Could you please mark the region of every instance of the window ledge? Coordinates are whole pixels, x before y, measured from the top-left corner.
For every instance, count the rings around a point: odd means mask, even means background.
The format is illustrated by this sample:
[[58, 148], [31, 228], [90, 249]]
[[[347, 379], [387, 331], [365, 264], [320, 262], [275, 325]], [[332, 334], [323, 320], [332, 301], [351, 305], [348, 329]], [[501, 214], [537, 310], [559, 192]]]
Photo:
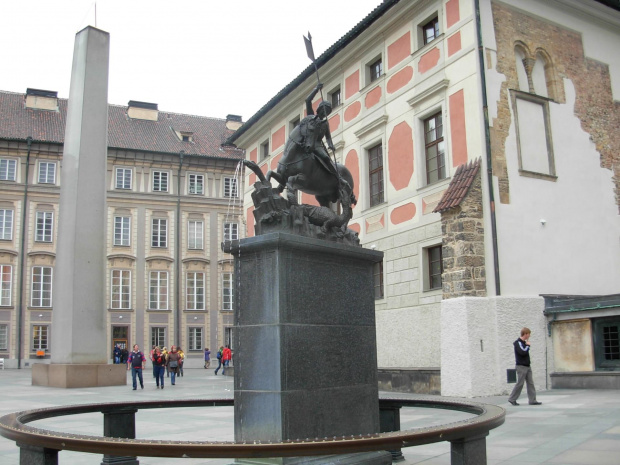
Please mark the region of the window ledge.
[[544, 180], [555, 182], [557, 181], [558, 177], [555, 175], [546, 174], [542, 173], [534, 172], [526, 170], [519, 169], [519, 173], [521, 176]]

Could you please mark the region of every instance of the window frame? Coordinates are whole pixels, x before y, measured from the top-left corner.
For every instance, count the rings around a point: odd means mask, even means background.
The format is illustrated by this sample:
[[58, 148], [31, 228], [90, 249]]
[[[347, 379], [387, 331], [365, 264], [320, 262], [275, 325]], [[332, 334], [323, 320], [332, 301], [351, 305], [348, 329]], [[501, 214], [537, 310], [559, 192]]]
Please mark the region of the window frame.
[[384, 278], [383, 273], [383, 260], [382, 260], [374, 264], [373, 265], [374, 294], [375, 300], [381, 300], [385, 298]]
[[266, 160], [271, 155], [270, 150], [270, 141], [268, 137], [266, 140], [259, 144], [259, 162]]
[[[116, 247], [127, 247], [131, 246], [131, 216], [114, 215], [114, 234], [113, 245]], [[119, 220], [121, 220], [120, 223], [120, 228], [119, 225]]]
[[223, 196], [226, 198], [239, 198], [239, 183], [238, 179], [234, 177], [226, 176], [224, 179]]
[[[56, 162], [46, 161], [39, 161], [38, 180], [38, 184], [49, 184], [56, 185]], [[53, 167], [51, 175], [51, 181], [50, 178], [50, 168]], [[43, 173], [44, 167], [47, 169]]]
[[12, 265], [2, 264], [0, 266], [0, 307], [8, 307], [12, 306], [12, 282], [13, 278], [12, 271]]
[[153, 170], [152, 173], [151, 191], [161, 193], [169, 193], [169, 172], [160, 170]]
[[49, 349], [50, 337], [49, 331], [50, 325], [42, 325], [36, 324], [32, 326], [32, 350], [35, 351], [41, 350], [46, 351]]
[[155, 310], [159, 311], [164, 310], [169, 310], [170, 287], [169, 284], [169, 274], [167, 271], [159, 270], [150, 270], [149, 275], [149, 310]]
[[[443, 282], [442, 275], [444, 271], [443, 262], [443, 251], [441, 243], [435, 243], [423, 247], [423, 270], [424, 268], [423, 291], [425, 292], [442, 291], [443, 287]], [[433, 267], [434, 262], [439, 264], [439, 273], [434, 272]], [[439, 258], [438, 260], [432, 256], [433, 251], [439, 251]], [[439, 277], [439, 284], [437, 285], [433, 279]]]
[[151, 346], [157, 346], [161, 348], [166, 346], [166, 326], [151, 326]]
[[53, 241], [54, 212], [47, 210], [40, 210], [36, 211], [35, 218], [35, 242], [48, 243], [52, 243]]
[[17, 161], [14, 159], [4, 158], [0, 158], [0, 181], [16, 181], [17, 173]]
[[[439, 19], [439, 15], [435, 14], [430, 18], [425, 21], [419, 26], [421, 30], [422, 38], [422, 46], [429, 44], [434, 41], [440, 36]], [[431, 29], [432, 26], [433, 32], [433, 37], [429, 39], [427, 36], [426, 32]]]
[[[114, 310], [128, 310], [132, 308], [131, 281], [131, 270], [119, 269], [112, 269], [110, 273], [110, 308]], [[116, 283], [114, 282], [120, 278], [120, 282]], [[116, 278], [115, 274], [120, 274]], [[115, 299], [115, 295], [119, 296]]]
[[8, 329], [9, 325], [2, 323], [4, 324], [0, 324], [0, 351], [8, 351], [9, 345], [9, 333]]
[[[204, 221], [197, 219], [189, 219], [187, 224], [188, 232], [188, 242], [187, 246], [188, 250], [204, 250]], [[196, 225], [192, 226], [193, 222]], [[194, 235], [192, 238], [192, 234]]]
[[167, 229], [168, 218], [154, 217], [151, 222], [151, 248], [167, 248], [168, 246], [167, 235], [168, 237], [168, 227]]
[[383, 58], [381, 53], [372, 59], [368, 61], [365, 67], [366, 71], [365, 73], [366, 77], [366, 85], [369, 85], [379, 80], [384, 74], [383, 63]]
[[[204, 344], [204, 328], [196, 326], [188, 326], [188, 351], [202, 351]], [[200, 340], [196, 337], [198, 335]]]
[[[368, 169], [368, 201], [369, 209], [385, 203], [385, 188], [383, 150], [383, 142], [379, 140], [379, 142], [365, 149]], [[381, 164], [373, 168], [373, 159], [379, 160]], [[379, 148], [379, 153], [373, 156], [373, 152]], [[373, 176], [377, 175], [377, 182], [373, 182]], [[373, 186], [379, 186], [379, 190], [375, 192]]]
[[222, 311], [227, 312], [232, 312], [234, 309], [234, 272], [223, 272], [222, 275]]
[[[206, 309], [206, 273], [199, 271], [188, 271], [186, 274], [186, 310], [203, 311]], [[199, 276], [201, 276], [201, 287], [197, 278]], [[190, 275], [192, 275], [194, 279], [190, 280]], [[198, 290], [203, 290], [201, 295]], [[201, 297], [202, 301], [200, 303], [199, 301]], [[189, 286], [191, 282], [193, 285]]]
[[239, 239], [239, 222], [225, 222], [224, 224], [223, 237], [224, 241], [231, 241]]
[[[14, 210], [10, 209], [0, 209], [0, 240], [12, 241], [13, 239]], [[10, 212], [10, 215], [7, 213]]]
[[[204, 186], [205, 188], [204, 181], [204, 174], [190, 173], [188, 176], [188, 195], [204, 195], [205, 191]], [[200, 189], [197, 189], [196, 186], [200, 186]], [[200, 182], [197, 181], [200, 180]]]
[[[133, 169], [125, 167], [116, 167], [115, 172], [115, 188], [125, 190], [132, 190], [133, 180]], [[122, 173], [121, 177], [119, 179], [119, 173]]]
[[328, 100], [332, 106], [332, 110], [333, 109], [341, 105], [342, 105], [342, 92], [341, 87], [342, 86], [338, 85], [337, 86], [333, 88], [329, 93], [328, 91]]
[[[34, 308], [51, 308], [53, 304], [53, 267], [45, 266], [33, 266], [31, 273], [31, 295], [30, 306]], [[35, 271], [40, 270], [40, 279], [37, 283], [35, 280]], [[49, 284], [49, 291], [44, 288], [46, 283], [45, 278], [49, 278], [48, 286]], [[43, 271], [49, 271], [49, 275], [44, 275]], [[47, 291], [48, 296], [44, 295]]]
[[[441, 181], [447, 178], [447, 160], [445, 130], [443, 120], [444, 120], [442, 108], [440, 110], [422, 119], [424, 151], [425, 155], [424, 159], [425, 185], [430, 185]], [[435, 134], [435, 139], [429, 142], [427, 138], [429, 132], [427, 124], [432, 120], [436, 121], [438, 117], [441, 118], [441, 135], [439, 139]], [[437, 159], [437, 168], [429, 171], [430, 164], [428, 160]], [[435, 146], [437, 155], [435, 157], [429, 158], [429, 149], [433, 148]], [[431, 180], [431, 172], [438, 172], [437, 179]], [[443, 144], [443, 151], [440, 157], [439, 146]], [[436, 132], [438, 127], [436, 124], [432, 130]], [[443, 161], [443, 165], [440, 166], [439, 161]]]

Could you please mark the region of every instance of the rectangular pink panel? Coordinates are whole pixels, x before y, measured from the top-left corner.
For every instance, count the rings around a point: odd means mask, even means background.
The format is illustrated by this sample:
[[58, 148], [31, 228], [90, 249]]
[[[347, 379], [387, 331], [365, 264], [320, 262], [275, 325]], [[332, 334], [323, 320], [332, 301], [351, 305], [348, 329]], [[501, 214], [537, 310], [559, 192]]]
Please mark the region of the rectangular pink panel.
[[464, 92], [461, 90], [449, 96], [450, 127], [451, 135], [451, 143], [453, 159], [453, 166], [456, 167], [467, 162], [468, 158], [467, 146], [466, 127], [464, 101]]

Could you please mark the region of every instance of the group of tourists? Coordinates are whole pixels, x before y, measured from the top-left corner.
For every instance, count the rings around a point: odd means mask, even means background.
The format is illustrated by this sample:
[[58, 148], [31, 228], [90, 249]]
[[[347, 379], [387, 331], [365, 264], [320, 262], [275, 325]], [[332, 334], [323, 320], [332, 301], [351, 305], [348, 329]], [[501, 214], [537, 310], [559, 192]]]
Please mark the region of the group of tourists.
[[[183, 368], [185, 355], [181, 348], [173, 345], [169, 352], [166, 347], [153, 346], [149, 355], [153, 368], [153, 376], [156, 381], [156, 388], [164, 389], [164, 372], [170, 379], [171, 385], [175, 385], [179, 377], [183, 377]], [[146, 366], [146, 357], [139, 349], [138, 344], [134, 344], [133, 350], [123, 362], [123, 356], [119, 354], [119, 362], [116, 361], [116, 355], [118, 344], [114, 349], [114, 363], [127, 363], [127, 370], [131, 370], [133, 390], [137, 390], [138, 380], [141, 388], [144, 389], [143, 371]], [[221, 368], [223, 376], [227, 367], [229, 367], [232, 356], [232, 352], [228, 344], [225, 346], [221, 346], [216, 355], [218, 366], [215, 370], [215, 376]], [[204, 348], [204, 369], [209, 368], [211, 355], [209, 348]]]
[[127, 362], [129, 356], [129, 352], [125, 346], [119, 348], [119, 344], [115, 344], [115, 346], [113, 350], [113, 363], [116, 364], [123, 364]]
[[[154, 346], [150, 353], [149, 357], [153, 366], [153, 376], [156, 381], [156, 388], [164, 389], [164, 373], [169, 377], [172, 385], [175, 385], [178, 376], [183, 376], [183, 364], [185, 356], [181, 348], [173, 345], [169, 351], [164, 347]], [[143, 371], [146, 365], [146, 357], [139, 349], [138, 344], [134, 344], [133, 349], [127, 360], [127, 370], [131, 369], [133, 390], [137, 390], [137, 380], [140, 384], [142, 390], [144, 388]]]

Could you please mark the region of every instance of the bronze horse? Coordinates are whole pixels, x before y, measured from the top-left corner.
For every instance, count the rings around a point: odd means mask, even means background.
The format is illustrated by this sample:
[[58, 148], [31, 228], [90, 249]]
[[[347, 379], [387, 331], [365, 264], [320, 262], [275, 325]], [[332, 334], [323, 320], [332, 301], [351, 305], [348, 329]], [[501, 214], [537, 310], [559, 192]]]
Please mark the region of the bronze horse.
[[285, 187], [294, 192], [298, 190], [314, 196], [321, 206], [327, 207], [330, 203], [335, 203], [339, 200], [343, 200], [341, 194], [341, 183], [350, 198], [344, 201], [356, 205], [356, 200], [353, 192], [354, 182], [350, 171], [343, 165], [336, 163], [336, 168], [339, 175], [338, 177], [331, 173], [313, 153], [308, 153], [300, 143], [301, 137], [299, 125], [291, 133], [285, 147], [283, 156], [279, 163], [276, 171], [269, 171], [265, 177], [268, 181], [273, 177], [279, 184], [279, 192], [283, 191]]

